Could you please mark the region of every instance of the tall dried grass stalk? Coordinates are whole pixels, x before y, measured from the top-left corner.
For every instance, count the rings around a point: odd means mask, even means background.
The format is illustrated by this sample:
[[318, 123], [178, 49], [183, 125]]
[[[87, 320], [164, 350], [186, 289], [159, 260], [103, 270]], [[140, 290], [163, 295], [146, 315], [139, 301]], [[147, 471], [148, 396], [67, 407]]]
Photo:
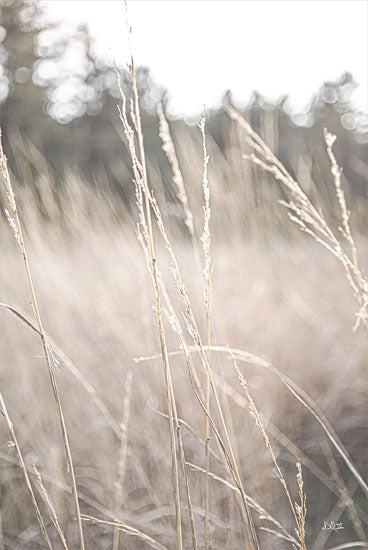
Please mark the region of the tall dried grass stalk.
[[[167, 383], [167, 395], [170, 402], [169, 413], [172, 416], [173, 407], [170, 392], [170, 373], [168, 363], [168, 356], [161, 313], [161, 305], [156, 264], [156, 259], [153, 253], [153, 239], [149, 206], [151, 206], [156, 218], [157, 224], [172, 261], [172, 272], [180, 294], [185, 304], [189, 322], [188, 328], [201, 350], [201, 358], [206, 370], [209, 374], [211, 386], [230, 455], [229, 465], [239, 487], [246, 512], [250, 532], [249, 541], [253, 541], [255, 548], [259, 548], [255, 529], [245, 497], [243, 486], [237, 466], [228, 431], [206, 354], [202, 345], [201, 337], [196, 323], [187, 291], [181, 277], [177, 261], [165, 229], [159, 207], [148, 186], [146, 171], [144, 167], [144, 152], [140, 154], [140, 159], [138, 159], [135, 148], [135, 133], [138, 134], [139, 149], [143, 148], [143, 137], [140, 120], [138, 97], [135, 75], [135, 69], [133, 59], [131, 59], [130, 69], [132, 77], [132, 86], [134, 99], [131, 103], [131, 115], [136, 132], [132, 128], [128, 121], [126, 106], [126, 98], [121, 86], [120, 74], [117, 72], [118, 83], [122, 99], [122, 108], [119, 108], [120, 118], [128, 143], [128, 147], [131, 157], [136, 186], [136, 195], [140, 221], [138, 233], [138, 237], [143, 247], [154, 287], [156, 304], [156, 312], [158, 316], [160, 329], [161, 351], [165, 366]], [[181, 537], [180, 506], [176, 461], [174, 465], [174, 448], [172, 446], [173, 475], [174, 479], [178, 542]], [[145, 210], [142, 204], [144, 198]]]
[[302, 545], [302, 549], [304, 550], [306, 549], [305, 542], [305, 524], [307, 508], [306, 507], [306, 496], [304, 492], [304, 485], [303, 481], [302, 466], [299, 460], [297, 463], [297, 479], [299, 498], [299, 503], [294, 504], [298, 519], [297, 535]]
[[[189, 483], [186, 465], [185, 455], [177, 412], [176, 401], [172, 381], [171, 373], [169, 368], [168, 375], [168, 382], [171, 402], [172, 404], [172, 411], [176, 434], [177, 434], [178, 446], [183, 474], [185, 486], [192, 541], [192, 547], [196, 550], [197, 546], [193, 511], [191, 501]], [[149, 270], [152, 277], [152, 270], [149, 250], [147, 244], [149, 237], [143, 211], [142, 190], [144, 191], [143, 185], [138, 188], [136, 179], [136, 192], [140, 221], [140, 230], [138, 227], [138, 239], [142, 246]], [[155, 263], [156, 278], [160, 292], [164, 298], [166, 305], [170, 311], [169, 321], [171, 324], [175, 315], [169, 298], [162, 278], [156, 262]], [[135, 155], [135, 150], [132, 146], [131, 154]], [[176, 327], [178, 327], [178, 322], [176, 318]], [[136, 173], [136, 178], [139, 177]], [[121, 93], [123, 94], [122, 90], [120, 89]]]
[[[251, 363], [266, 369], [275, 374], [292, 395], [312, 414], [319, 423], [326, 434], [363, 490], [368, 496], [368, 487], [353, 462], [344, 446], [330, 423], [314, 400], [299, 386], [289, 377], [267, 360], [245, 351], [233, 348], [230, 348], [232, 353], [239, 360]], [[212, 350], [222, 352], [230, 351], [228, 346], [212, 346]]]
[[56, 529], [59, 535], [64, 550], [68, 550], [68, 546], [65, 537], [64, 533], [60, 525], [56, 512], [55, 508], [49, 496], [45, 487], [40, 473], [34, 464], [33, 469], [35, 473], [36, 477], [42, 493], [49, 507], [51, 514], [50, 518]]
[[248, 122], [230, 105], [226, 104], [225, 109], [232, 120], [236, 121], [245, 132], [246, 141], [252, 148], [254, 152], [249, 155], [243, 155], [244, 160], [249, 160], [274, 176], [284, 187], [291, 200], [279, 202], [287, 208], [290, 220], [296, 224], [300, 230], [306, 233], [336, 257], [342, 265], [348, 282], [359, 305], [359, 310], [356, 315], [356, 321], [352, 329], [356, 330], [362, 322], [368, 334], [368, 279], [362, 275], [362, 271], [358, 262], [357, 248], [350, 228], [349, 213], [341, 183], [341, 169], [338, 165], [332, 148], [336, 138], [325, 129], [324, 135], [338, 202], [340, 207], [341, 215], [341, 225], [338, 230], [348, 243], [350, 248], [350, 253], [346, 252], [342, 244], [329, 225], [323, 213], [314, 206], [297, 181], [293, 179], [284, 166], [258, 134], [253, 130]]
[[[4, 550], [4, 544], [3, 527], [2, 512], [0, 509], [0, 550]], [[2, 492], [3, 492], [2, 488], [0, 488], [0, 497], [2, 500]]]
[[[206, 308], [207, 326], [207, 357], [208, 363], [210, 366], [211, 326], [211, 236], [209, 223], [211, 214], [210, 203], [210, 191], [208, 179], [208, 167], [209, 157], [207, 152], [205, 127], [206, 123], [205, 111], [204, 111], [199, 125], [202, 136], [203, 166], [203, 177], [202, 181], [204, 200], [204, 227], [201, 239], [203, 246], [205, 266], [204, 271], [205, 284], [204, 303]], [[206, 464], [205, 497], [205, 550], [209, 550], [210, 541], [209, 504], [210, 500], [209, 487], [210, 454], [209, 455], [210, 436], [210, 429], [209, 418], [206, 414], [205, 438], [206, 444], [205, 456]], [[206, 373], [206, 409], [210, 413], [210, 379], [208, 371]]]
[[[268, 521], [274, 524], [275, 527], [282, 532], [277, 532], [277, 536], [282, 538], [295, 545], [296, 547], [301, 548], [301, 544], [294, 536], [290, 534], [284, 526], [269, 512], [259, 504], [256, 500], [252, 498], [248, 495], [246, 495], [247, 503], [248, 501], [249, 506], [259, 514], [259, 519]], [[209, 476], [210, 478], [219, 482], [225, 486], [229, 488], [236, 493], [240, 495], [238, 487], [221, 477], [213, 473], [214, 472], [209, 472]], [[194, 470], [206, 474], [206, 470], [192, 463], [187, 464]], [[265, 526], [260, 526], [260, 530], [266, 530]]]
[[1, 168], [7, 193], [7, 197], [11, 208], [11, 214], [8, 213], [8, 220], [14, 232], [17, 241], [21, 250], [32, 299], [33, 306], [37, 320], [39, 330], [54, 398], [56, 404], [62, 432], [69, 474], [70, 476], [78, 531], [80, 549], [85, 550], [83, 532], [78, 499], [78, 495], [73, 464], [68, 435], [64, 418], [63, 410], [55, 377], [53, 367], [53, 354], [50, 346], [46, 338], [41, 319], [37, 300], [32, 278], [21, 226], [14, 194], [11, 183], [7, 165], [7, 160], [3, 151], [1, 129], [0, 131], [0, 156]]
[[[338, 165], [332, 147], [337, 137], [330, 133], [324, 127], [324, 134], [327, 151], [331, 166], [331, 171], [334, 181], [337, 199], [340, 207], [342, 224], [339, 229], [343, 236], [349, 242], [351, 253], [351, 262], [348, 263], [349, 270], [346, 274], [353, 289], [356, 297], [361, 306], [356, 316], [356, 322], [353, 328], [356, 331], [362, 321], [368, 331], [368, 279], [363, 277], [358, 261], [358, 256], [357, 247], [351, 232], [350, 221], [350, 213], [348, 210], [341, 180], [342, 170]], [[353, 278], [358, 287], [358, 291], [352, 279]]]
[[[121, 431], [119, 426], [111, 414], [103, 401], [97, 394], [96, 390], [92, 385], [87, 378], [78, 368], [64, 351], [60, 347], [46, 330], [45, 332], [46, 338], [50, 345], [53, 351], [65, 367], [75, 378], [83, 388], [90, 396], [92, 400], [115, 434], [117, 438], [121, 439]], [[27, 326], [40, 335], [40, 333], [36, 325], [28, 319], [23, 309], [19, 307], [16, 308], [4, 303], [0, 303], [0, 307], [4, 308], [11, 312]]]
[[288, 390], [316, 419], [326, 434], [365, 493], [368, 495], [368, 487], [353, 462], [343, 444], [330, 423], [315, 401], [297, 384], [288, 376], [270, 362], [254, 354], [235, 348], [230, 348], [227, 346], [212, 346], [212, 350], [222, 353], [231, 352], [238, 360], [247, 362], [268, 370], [277, 376], [282, 383]]
[[160, 133], [159, 134], [162, 141], [162, 148], [166, 155], [172, 170], [174, 184], [177, 186], [178, 190], [177, 197], [182, 205], [184, 213], [184, 222], [188, 230], [191, 241], [194, 258], [198, 273], [202, 271], [201, 266], [201, 261], [196, 233], [194, 223], [194, 219], [188, 197], [184, 180], [177, 155], [174, 143], [170, 133], [170, 129], [164, 111], [162, 103], [159, 103], [157, 107], [157, 111], [160, 123], [159, 124]]
[[[212, 429], [214, 433], [220, 448], [224, 455], [224, 462], [215, 454], [211, 448], [206, 446], [206, 440], [202, 440], [198, 434], [185, 421], [178, 419], [180, 424], [185, 426], [205, 448], [207, 447], [210, 454], [215, 457], [217, 461], [229, 468], [235, 480], [236, 478], [229, 453], [223, 440], [210, 413], [206, 408], [205, 399], [205, 395], [200, 383], [194, 364], [191, 358], [190, 350], [187, 344], [180, 324], [174, 309], [167, 294], [165, 287], [162, 282], [162, 290], [168, 310], [169, 319], [174, 331], [178, 336], [181, 344], [186, 363], [191, 384], [196, 397], [204, 413], [209, 420]], [[239, 504], [245, 531], [247, 534], [248, 524], [247, 514], [243, 498], [241, 498]], [[135, 361], [138, 362], [146, 358], [136, 358]]]
[[[270, 434], [298, 460], [323, 484], [335, 495], [342, 498], [349, 511], [351, 517], [355, 516], [357, 521], [360, 521], [358, 513], [364, 518], [364, 511], [355, 503], [349, 495], [347, 487], [345, 485], [343, 496], [335, 478], [332, 479], [296, 445], [268, 419], [268, 433]], [[248, 410], [248, 402], [244, 396], [236, 391], [234, 387], [222, 379], [222, 391], [228, 396], [239, 406], [244, 409]], [[327, 441], [321, 440], [322, 447], [328, 447]], [[360, 538], [364, 538], [359, 533]], [[339, 480], [343, 483], [342, 479]], [[260, 414], [262, 419], [262, 414]], [[367, 518], [366, 523], [368, 522]]]
[[[137, 204], [139, 213], [139, 223], [138, 228], [139, 238], [143, 248], [151, 277], [154, 291], [156, 313], [158, 321], [160, 341], [165, 377], [167, 402], [169, 418], [169, 426], [173, 483], [176, 519], [177, 547], [182, 550], [182, 537], [181, 514], [177, 460], [174, 427], [174, 413], [173, 398], [170, 368], [167, 350], [165, 330], [162, 316], [160, 290], [158, 280], [152, 228], [147, 175], [145, 159], [143, 134], [142, 132], [134, 61], [131, 57], [130, 69], [132, 80], [132, 87], [134, 99], [131, 103], [131, 109], [130, 113], [133, 121], [135, 132], [127, 119], [126, 98], [121, 85], [120, 74], [116, 71], [122, 102], [122, 108], [118, 107], [120, 118], [128, 144], [135, 180]], [[136, 154], [135, 141], [137, 136], [139, 146], [140, 158]]]
[[109, 521], [100, 519], [93, 516], [82, 514], [82, 519], [93, 523], [105, 525], [109, 525], [118, 528], [121, 532], [126, 534], [130, 536], [134, 536], [148, 544], [154, 548], [161, 550], [168, 550], [167, 548], [151, 537], [145, 533], [123, 522], [117, 521]]
[[193, 249], [197, 250], [193, 215], [191, 211], [182, 173], [180, 167], [175, 148], [170, 132], [169, 126], [165, 115], [162, 103], [159, 103], [157, 107], [157, 111], [159, 119], [159, 134], [162, 141], [162, 148], [167, 157], [173, 173], [173, 181], [178, 189], [177, 197], [182, 204], [185, 217], [184, 222], [192, 239]]
[[[155, 214], [157, 223], [172, 262], [171, 270], [179, 291], [181, 297], [186, 307], [187, 318], [186, 318], [188, 330], [198, 348], [203, 365], [209, 376], [211, 387], [221, 423], [229, 453], [230, 459], [229, 465], [239, 487], [242, 495], [245, 508], [247, 513], [248, 523], [251, 536], [249, 540], [253, 540], [255, 547], [258, 548], [257, 538], [253, 523], [247, 503], [243, 495], [244, 491], [229, 434], [220, 402], [205, 349], [202, 343], [202, 340], [194, 314], [186, 287], [182, 279], [177, 261], [172, 246], [165, 229], [160, 210], [156, 201], [151, 192], [149, 196], [153, 210]], [[204, 404], [201, 404], [206, 415], [211, 418]]]
[[[243, 495], [244, 491], [243, 486], [237, 466], [226, 423], [213, 379], [207, 356], [203, 346], [197, 323], [195, 319], [188, 293], [185, 285], [182, 279], [176, 257], [166, 231], [158, 204], [152, 193], [149, 189], [139, 162], [135, 154], [134, 135], [126, 117], [126, 102], [124, 94], [121, 89], [123, 100], [123, 109], [119, 111], [121, 119], [128, 142], [129, 149], [132, 157], [134, 174], [137, 182], [136, 190], [137, 202], [140, 212], [142, 212], [142, 192], [148, 200], [155, 215], [157, 224], [171, 259], [171, 270], [182, 300], [186, 306], [187, 320], [187, 327], [195, 343], [199, 346], [200, 354], [205, 370], [209, 374], [211, 387], [229, 451], [231, 469], [240, 488], [247, 516], [250, 533], [249, 540], [252, 540], [255, 547], [259, 548], [253, 521], [250, 514], [249, 508]], [[150, 238], [147, 229], [146, 223], [140, 214], [140, 224], [143, 234], [139, 236], [142, 243]], [[146, 245], [146, 257], [149, 263], [152, 267], [152, 260], [149, 246]], [[156, 270], [152, 273], [153, 279], [157, 281], [157, 275]]]
[[[108, 410], [104, 402], [98, 396], [95, 389], [84, 375], [79, 370], [71, 360], [48, 334], [46, 334], [48, 340], [51, 344], [58, 357], [62, 360], [63, 364], [89, 394], [96, 406], [105, 418], [115, 434], [123, 442], [122, 428], [117, 423]], [[189, 485], [185, 456], [180, 427], [180, 422], [178, 418], [175, 405], [174, 410], [174, 416], [177, 436], [186, 492], [193, 548], [196, 549], [197, 545], [195, 531], [193, 510], [191, 501]], [[181, 328], [172, 306], [168, 295], [160, 274], [159, 270], [157, 270], [158, 277], [162, 294], [170, 312], [169, 319], [171, 324], [175, 318], [175, 331], [180, 334]], [[19, 308], [15, 308], [6, 304], [0, 303], [0, 307], [4, 307], [22, 321], [39, 335], [39, 331], [35, 325], [26, 318], [25, 312]], [[194, 365], [191, 360], [191, 356], [188, 354], [195, 383], [201, 392], [199, 378]], [[173, 389], [170, 377], [170, 391], [173, 399]]]
[[[129, 370], [126, 376], [125, 393], [123, 405], [123, 417], [121, 425], [121, 436], [120, 453], [118, 467], [118, 474], [115, 509], [118, 515], [121, 504], [126, 467], [126, 460], [128, 437], [128, 429], [130, 413], [132, 382], [133, 374]], [[119, 536], [120, 532], [118, 527], [114, 526], [113, 543], [113, 550], [119, 550]]]
[[350, 518], [359, 539], [364, 540], [366, 536], [362, 523], [358, 514], [356, 505], [350, 495], [347, 487], [336, 460], [327, 442], [323, 441], [322, 440], [321, 445], [330, 468], [332, 480], [334, 480], [338, 490], [341, 501], [347, 509]]
[[[142, 534], [149, 539], [150, 537], [135, 527], [126, 523], [125, 521], [121, 521], [120, 519], [116, 520], [116, 514], [114, 510], [104, 506], [99, 501], [93, 500], [95, 499], [79, 490], [79, 499], [89, 507], [100, 513], [103, 516], [109, 518], [111, 524], [118, 523], [122, 528], [122, 532], [129, 534]], [[56, 488], [64, 492], [69, 495], [71, 491], [70, 487], [62, 481], [54, 478], [48, 475], [44, 474], [44, 478]], [[18, 464], [17, 460], [9, 455], [8, 453], [4, 453], [0, 451], [0, 459], [14, 465]], [[33, 472], [33, 468], [30, 466], [24, 465], [28, 473]], [[105, 521], [95, 518], [98, 523], [103, 523]], [[153, 539], [151, 539], [155, 544], [161, 546], [160, 544]], [[82, 520], [85, 520], [85, 515], [81, 513]]]
[[[229, 354], [229, 350], [234, 357], [239, 361], [243, 361], [272, 372], [282, 383], [285, 387], [314, 417], [320, 425], [338, 452], [364, 492], [368, 497], [368, 488], [366, 483], [357, 469], [343, 444], [330, 423], [320, 408], [307, 392], [306, 392], [288, 376], [266, 359], [249, 352], [236, 348], [228, 348], [230, 346], [212, 345], [211, 350], [216, 352]], [[136, 362], [154, 359], [158, 358], [157, 354], [147, 357], [135, 358]], [[198, 346], [190, 346], [185, 353], [198, 353]], [[182, 355], [185, 352], [182, 350], [169, 352], [170, 356]]]
[[20, 464], [26, 483], [28, 490], [30, 494], [42, 535], [49, 549], [52, 550], [53, 548], [46, 529], [32, 486], [28, 473], [17, 438], [15, 433], [14, 428], [5, 405], [3, 397], [0, 392], [0, 411], [4, 416], [14, 445], [19, 459]]
[[[229, 348], [229, 352], [233, 360], [234, 364], [239, 380], [249, 404], [250, 413], [254, 416], [258, 428], [260, 429], [265, 442], [266, 447], [270, 453], [279, 479], [283, 487], [296, 523], [298, 537], [301, 543], [302, 550], [306, 550], [304, 524], [305, 526], [305, 499], [301, 501], [301, 505], [295, 506], [293, 504], [287, 484], [283, 474], [278, 464], [276, 457], [260, 415], [253, 399], [249, 391], [248, 385], [246, 380], [239, 368], [236, 360]], [[298, 483], [299, 491], [302, 490], [302, 477], [300, 481], [301, 471], [301, 465], [298, 460]]]

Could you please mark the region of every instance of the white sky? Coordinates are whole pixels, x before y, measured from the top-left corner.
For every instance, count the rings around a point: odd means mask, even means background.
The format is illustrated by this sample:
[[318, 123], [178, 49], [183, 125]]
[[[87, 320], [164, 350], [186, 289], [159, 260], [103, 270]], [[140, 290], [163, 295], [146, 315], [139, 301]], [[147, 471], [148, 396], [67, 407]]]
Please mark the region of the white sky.
[[[198, 113], [204, 105], [209, 108], [217, 105], [225, 90], [231, 88], [236, 100], [246, 102], [254, 89], [273, 100], [287, 93], [294, 108], [303, 108], [324, 81], [336, 79], [345, 71], [350, 71], [359, 85], [353, 96], [354, 103], [362, 110], [368, 111], [368, 49], [367, 40], [368, 2], [363, 0], [135, 0], [129, 0], [129, 19], [133, 30], [133, 46], [136, 63], [149, 66], [156, 81], [168, 88], [171, 97], [170, 110], [177, 115], [193, 115]], [[48, 0], [40, 3], [46, 5], [52, 19], [88, 23], [99, 54], [124, 65], [128, 60], [128, 43], [124, 4], [122, 0]]]

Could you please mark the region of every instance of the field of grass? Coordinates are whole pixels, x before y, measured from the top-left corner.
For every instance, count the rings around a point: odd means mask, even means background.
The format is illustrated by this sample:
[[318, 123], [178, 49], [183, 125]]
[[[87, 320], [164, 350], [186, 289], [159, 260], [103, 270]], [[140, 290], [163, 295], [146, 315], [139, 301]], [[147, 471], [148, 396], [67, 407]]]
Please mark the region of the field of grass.
[[[1, 350], [0, 487], [1, 501], [0, 544], [1, 548], [117, 548], [306, 549], [312, 550], [367, 547], [367, 366], [368, 362], [366, 292], [363, 267], [368, 265], [368, 235], [350, 239], [348, 215], [335, 170], [329, 183], [338, 190], [332, 211], [312, 210], [309, 202], [259, 140], [230, 112], [236, 132], [244, 132], [256, 159], [233, 155], [225, 162], [207, 135], [203, 119], [196, 142], [183, 135], [176, 156], [164, 125], [160, 128], [175, 176], [173, 191], [163, 189], [153, 171], [148, 186], [137, 104], [132, 122], [122, 106], [121, 116], [131, 152], [135, 178], [137, 207], [126, 208], [124, 223], [114, 215], [115, 198], [88, 189], [71, 174], [63, 200], [56, 202], [46, 185], [39, 192], [49, 215], [46, 222], [30, 189], [13, 183], [42, 325], [40, 330], [19, 244], [4, 216], [2, 220], [1, 301], [10, 307], [1, 306], [2, 346]], [[274, 175], [284, 187], [291, 213], [307, 235], [303, 235], [273, 194]], [[64, 449], [69, 441], [78, 494], [73, 496]], [[328, 228], [324, 219], [339, 219], [345, 234]], [[12, 204], [6, 207], [13, 226], [18, 221]], [[61, 413], [54, 401], [62, 407], [67, 435], [60, 430]], [[268, 187], [267, 202], [260, 199]], [[361, 323], [354, 330], [359, 310]], [[79, 511], [82, 529], [77, 529]]]

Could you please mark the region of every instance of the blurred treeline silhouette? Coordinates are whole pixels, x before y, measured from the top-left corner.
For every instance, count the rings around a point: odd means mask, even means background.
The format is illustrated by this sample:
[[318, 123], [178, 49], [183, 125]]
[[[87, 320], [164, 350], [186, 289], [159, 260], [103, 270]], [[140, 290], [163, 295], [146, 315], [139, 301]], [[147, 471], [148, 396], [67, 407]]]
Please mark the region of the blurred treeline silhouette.
[[[119, 92], [114, 68], [94, 56], [92, 41], [87, 27], [48, 23], [40, 4], [21, 0], [2, 0], [0, 36], [1, 88], [1, 123], [5, 148], [13, 176], [20, 186], [25, 186], [37, 205], [43, 221], [57, 221], [65, 227], [63, 199], [76, 181], [88, 190], [96, 190], [112, 203], [114, 216], [119, 222], [127, 215], [134, 200], [131, 182], [132, 177], [129, 158], [118, 117]], [[256, 92], [243, 112], [255, 130], [261, 134], [270, 147], [312, 196], [329, 206], [335, 203], [334, 189], [331, 181], [330, 168], [323, 145], [323, 126], [338, 136], [335, 150], [339, 163], [344, 169], [345, 182], [355, 230], [364, 231], [362, 211], [366, 208], [368, 196], [367, 175], [368, 126], [366, 114], [355, 112], [350, 100], [355, 84], [352, 75], [345, 73], [337, 81], [324, 83], [303, 113], [289, 113], [287, 97], [271, 104]], [[221, 209], [242, 201], [241, 227], [245, 234], [258, 233], [256, 213], [260, 213], [262, 233], [277, 230], [288, 232], [288, 224], [283, 213], [275, 212], [275, 200], [282, 197], [282, 191], [276, 182], [242, 160], [241, 153], [247, 153], [246, 143], [223, 110], [208, 112], [208, 131], [215, 178], [221, 188]], [[175, 215], [170, 209], [170, 203], [174, 204], [177, 191], [173, 185], [171, 171], [160, 141], [156, 106], [159, 101], [166, 102], [169, 93], [152, 80], [148, 68], [139, 68], [138, 81], [142, 106], [143, 126], [150, 179], [157, 182], [167, 205], [167, 213]], [[179, 157], [185, 175], [193, 164], [192, 156], [198, 144], [198, 128], [178, 119], [169, 123], [175, 142], [181, 142]], [[119, 68], [128, 98], [129, 96], [129, 71]], [[231, 91], [224, 94], [224, 100], [232, 104]], [[253, 216], [246, 216], [245, 203]], [[230, 171], [221, 169], [224, 165], [233, 167]], [[246, 71], [246, 65], [238, 70]]]

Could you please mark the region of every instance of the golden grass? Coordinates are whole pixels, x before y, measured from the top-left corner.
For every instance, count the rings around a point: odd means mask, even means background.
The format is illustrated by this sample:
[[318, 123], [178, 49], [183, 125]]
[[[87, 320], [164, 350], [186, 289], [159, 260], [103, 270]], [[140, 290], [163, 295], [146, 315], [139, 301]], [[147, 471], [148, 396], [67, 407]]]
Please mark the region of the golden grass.
[[[129, 106], [122, 89], [121, 121], [131, 157], [136, 197], [139, 248], [133, 237], [135, 222], [122, 227], [106, 222], [105, 205], [101, 204], [101, 218], [94, 227], [81, 217], [81, 232], [73, 242], [54, 227], [49, 230], [56, 247], [40, 239], [43, 229], [32, 217], [32, 208], [24, 208], [42, 304], [50, 334], [42, 326], [5, 157], [1, 149], [3, 173], [11, 206], [10, 223], [21, 247], [36, 319], [18, 305], [27, 294], [20, 281], [10, 285], [17, 261], [12, 249], [6, 266], [3, 311], [8, 342], [4, 390], [20, 433], [17, 438], [2, 397], [0, 405], [15, 447], [44, 541], [50, 547], [86, 547], [107, 548], [198, 548], [311, 548], [323, 537], [317, 524], [333, 513], [341, 519], [331, 502], [337, 497], [350, 522], [345, 533], [324, 534], [323, 545], [334, 535], [335, 548], [364, 547], [364, 499], [368, 492], [361, 469], [363, 411], [362, 380], [367, 357], [366, 337], [358, 323], [367, 326], [367, 287], [357, 242], [350, 229], [350, 216], [342, 188], [341, 173], [332, 150], [333, 137], [324, 133], [341, 219], [342, 242], [322, 214], [250, 125], [229, 106], [229, 115], [244, 130], [254, 154], [246, 157], [279, 179], [288, 193], [287, 206], [291, 219], [316, 242], [275, 240], [268, 246], [243, 242], [235, 227], [233, 240], [226, 226], [217, 229], [220, 183], [211, 171], [211, 163], [217, 162], [203, 116], [197, 141], [202, 152], [201, 178], [197, 178], [201, 209], [188, 193], [195, 185], [184, 178], [163, 108], [159, 107], [160, 130], [187, 229], [186, 237], [172, 236], [174, 221], [164, 214], [167, 205], [151, 186], [146, 159], [133, 60], [131, 64], [133, 100]], [[5, 465], [4, 487], [14, 487], [14, 499], [6, 493], [2, 513], [2, 538], [18, 547], [23, 539], [30, 548], [41, 541], [39, 534], [25, 532], [35, 519], [24, 503], [23, 488], [16, 485], [10, 473], [17, 459], [1, 451], [0, 457]], [[68, 461], [72, 489], [64, 482], [58, 439], [44, 378], [35, 356], [34, 332], [41, 336]], [[329, 460], [330, 473], [312, 444], [318, 432]], [[349, 312], [353, 312], [352, 297], [360, 304], [354, 334]], [[353, 293], [346, 289], [334, 262], [341, 262]], [[320, 263], [315, 242], [333, 254]], [[150, 310], [152, 292], [158, 331], [154, 332]], [[203, 274], [197, 236], [202, 225]], [[60, 374], [52, 363], [51, 348], [60, 361]], [[237, 364], [241, 361], [254, 370], [244, 375]], [[327, 515], [318, 507], [322, 488]], [[155, 365], [158, 359], [162, 360], [164, 381]], [[77, 519], [78, 539], [70, 527]], [[350, 411], [351, 420], [345, 425], [345, 410]], [[43, 521], [47, 512], [54, 528]], [[272, 478], [272, 466], [276, 468], [277, 485]], [[22, 346], [14, 330], [22, 331]], [[352, 368], [355, 378], [345, 382]], [[31, 485], [39, 486], [40, 500]], [[69, 493], [76, 509], [70, 511]], [[235, 369], [228, 368], [229, 359], [234, 361]], [[340, 426], [334, 430], [330, 417]], [[63, 396], [64, 414], [59, 394]]]
[[7, 408], [6, 408], [2, 394], [0, 392], [0, 412], [5, 418], [10, 434], [11, 438], [10, 443], [15, 446], [19, 460], [20, 465], [26, 482], [27, 487], [31, 497], [32, 503], [34, 507], [42, 535], [48, 547], [52, 550], [52, 547], [41, 513], [36, 499], [34, 493], [32, 486], [24, 461], [22, 453], [19, 446], [12, 422], [8, 414]]
[[57, 384], [55, 378], [53, 365], [54, 361], [54, 356], [46, 337], [41, 319], [38, 303], [32, 279], [31, 272], [21, 226], [14, 194], [11, 183], [7, 165], [7, 160], [3, 151], [1, 129], [0, 131], [0, 157], [1, 169], [11, 210], [11, 214], [7, 214], [10, 226], [12, 227], [16, 240], [20, 247], [26, 272], [34, 310], [38, 325], [38, 331], [40, 335], [55, 402], [57, 407], [64, 444], [67, 463], [70, 476], [75, 508], [79, 539], [80, 546], [81, 550], [85, 548], [84, 544], [83, 531], [79, 507], [77, 487], [75, 477], [67, 430]]

